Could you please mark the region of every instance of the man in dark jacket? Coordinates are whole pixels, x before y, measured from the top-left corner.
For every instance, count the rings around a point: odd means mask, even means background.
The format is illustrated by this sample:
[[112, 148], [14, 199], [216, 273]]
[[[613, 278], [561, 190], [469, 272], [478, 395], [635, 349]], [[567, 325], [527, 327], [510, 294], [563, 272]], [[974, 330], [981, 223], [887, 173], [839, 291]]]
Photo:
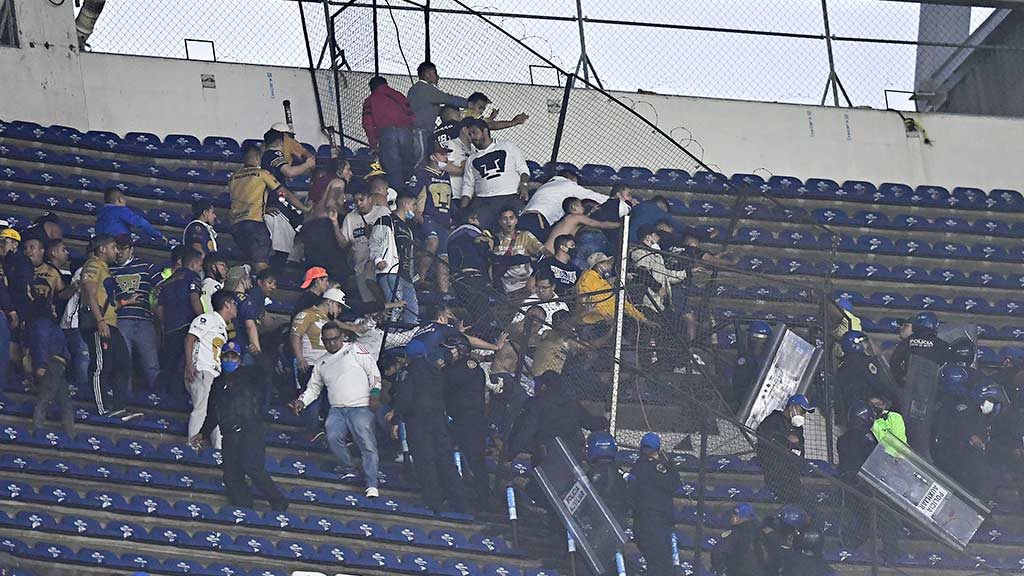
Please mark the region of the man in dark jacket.
[[925, 311], [916, 315], [912, 322], [912, 334], [900, 342], [893, 352], [890, 363], [893, 375], [898, 385], [903, 386], [907, 375], [910, 357], [914, 355], [919, 355], [933, 362], [940, 367], [952, 358], [949, 344], [937, 336], [939, 321], [934, 313]]
[[394, 401], [396, 413], [405, 422], [408, 442], [426, 505], [436, 512], [448, 509], [458, 512], [468, 512], [462, 480], [454, 463], [454, 453], [447, 427], [447, 417], [445, 409], [446, 366], [459, 360], [459, 349], [442, 347], [442, 351], [410, 358], [407, 376]]
[[824, 542], [824, 536], [817, 529], [809, 529], [798, 534], [796, 545], [796, 553], [792, 555], [789, 562], [782, 569], [781, 576], [827, 576], [833, 573], [823, 557], [822, 550]]
[[617, 450], [617, 444], [613, 435], [606, 431], [598, 431], [590, 434], [587, 440], [588, 478], [598, 494], [609, 508], [620, 523], [624, 525], [628, 503], [629, 492], [623, 471], [616, 462]]
[[485, 446], [488, 430], [485, 415], [485, 400], [486, 376], [478, 361], [470, 356], [471, 346], [467, 337], [460, 334], [446, 339], [443, 345], [447, 348], [458, 348], [458, 359], [446, 368], [447, 376], [446, 403], [448, 415], [452, 418], [451, 432], [458, 446], [464, 472], [468, 470], [471, 481], [475, 506], [483, 506], [488, 500], [490, 492], [488, 476], [485, 459]]
[[506, 460], [512, 460], [518, 452], [531, 452], [535, 466], [540, 463], [556, 437], [561, 437], [567, 448], [578, 457], [583, 455], [584, 441], [581, 429], [594, 430], [604, 430], [608, 425], [603, 416], [593, 416], [565, 389], [557, 372], [549, 371], [535, 378], [535, 396], [527, 401], [524, 411], [516, 423], [513, 431], [511, 449], [506, 454]]
[[641, 440], [639, 459], [632, 469], [633, 478], [630, 483], [630, 492], [634, 518], [633, 531], [637, 545], [647, 562], [647, 573], [654, 575], [668, 575], [672, 573], [671, 535], [674, 527], [674, 510], [673, 497], [679, 485], [679, 476], [673, 465], [661, 452], [661, 438], [656, 434], [648, 431]]
[[712, 552], [712, 568], [716, 574], [731, 576], [761, 576], [766, 574], [764, 552], [760, 538], [760, 533], [755, 512], [751, 504], [743, 503], [734, 507], [731, 518], [731, 528], [722, 533], [720, 540]]
[[806, 413], [813, 413], [814, 410], [805, 396], [798, 393], [789, 399], [784, 410], [775, 410], [765, 418], [757, 428], [757, 433], [759, 437], [756, 449], [758, 460], [763, 471], [766, 485], [781, 502], [806, 505], [800, 479], [802, 462], [804, 455], [804, 436], [803, 427]]
[[254, 365], [241, 367], [241, 347], [233, 341], [228, 341], [221, 350], [221, 375], [215, 379], [211, 388], [206, 419], [200, 432], [188, 441], [194, 449], [202, 448], [203, 439], [219, 426], [222, 435], [223, 477], [227, 499], [234, 506], [252, 508], [253, 498], [246, 476], [267, 500], [274, 511], [285, 511], [289, 505], [287, 500], [265, 469], [265, 447], [262, 408], [266, 391], [264, 380], [266, 372]]

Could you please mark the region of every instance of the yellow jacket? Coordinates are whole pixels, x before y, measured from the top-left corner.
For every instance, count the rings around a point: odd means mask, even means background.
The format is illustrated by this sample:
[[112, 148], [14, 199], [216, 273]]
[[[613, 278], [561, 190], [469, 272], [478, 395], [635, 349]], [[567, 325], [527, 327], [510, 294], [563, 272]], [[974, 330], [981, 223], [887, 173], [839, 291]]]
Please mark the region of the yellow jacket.
[[[590, 309], [583, 316], [583, 324], [596, 324], [602, 321], [615, 319], [615, 294], [612, 290], [612, 285], [593, 269], [588, 269], [582, 276], [577, 286], [577, 290], [582, 303]], [[646, 321], [645, 316], [628, 301], [624, 301], [626, 314], [637, 320]]]

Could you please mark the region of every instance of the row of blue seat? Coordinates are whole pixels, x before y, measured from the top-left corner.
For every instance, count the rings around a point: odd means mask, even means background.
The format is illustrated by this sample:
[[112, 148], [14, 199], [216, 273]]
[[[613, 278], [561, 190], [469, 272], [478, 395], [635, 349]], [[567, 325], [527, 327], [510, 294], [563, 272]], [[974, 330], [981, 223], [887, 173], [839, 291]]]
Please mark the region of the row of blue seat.
[[[738, 188], [753, 188], [781, 198], [814, 199], [975, 210], [1024, 212], [1024, 197], [1014, 190], [995, 190], [988, 194], [979, 189], [963, 187], [951, 191], [939, 186], [919, 186], [915, 188], [902, 184], [884, 183], [878, 186], [862, 181], [848, 181], [841, 184], [831, 180], [815, 178], [805, 181], [789, 176], [773, 176], [766, 180], [759, 175], [738, 173], [728, 178], [721, 174], [697, 171], [692, 174], [685, 169], [665, 168], [655, 171], [641, 167], [624, 167], [617, 170], [608, 165], [587, 164], [580, 167], [560, 162], [558, 168], [570, 167], [578, 170], [588, 185], [608, 186], [621, 182], [640, 188], [644, 188], [711, 193], [723, 193]], [[73, 128], [58, 125], [43, 127], [33, 122], [0, 122], [0, 137], [141, 156], [212, 160], [240, 161], [240, 144], [230, 137], [212, 136], [201, 141], [193, 135], [173, 134], [162, 139], [152, 133], [132, 132], [122, 137], [110, 132], [94, 131], [83, 133]], [[346, 157], [367, 158], [370, 152], [364, 148], [353, 152], [347, 148], [342, 151]], [[531, 161], [530, 167], [533, 178], [539, 181], [544, 177], [541, 165]], [[306, 145], [313, 154], [329, 155], [329, 147], [322, 146], [318, 150]], [[246, 140], [242, 145], [258, 143], [258, 140]]]
[[[426, 573], [442, 576], [558, 576], [555, 570], [533, 569], [524, 571], [513, 565], [497, 563], [479, 566], [473, 563], [452, 559], [443, 561], [428, 554], [407, 554], [401, 557], [385, 550], [368, 549], [358, 553], [343, 545], [327, 544], [315, 547], [297, 540], [281, 540], [275, 545], [268, 540], [256, 537], [243, 542], [236, 542], [226, 535], [208, 534], [209, 542], [217, 542], [221, 548], [204, 548], [244, 555], [249, 562], [259, 558], [371, 570], [417, 574]], [[49, 533], [41, 526], [37, 529], [54, 540], [29, 546], [14, 537], [0, 538], [0, 549], [14, 556], [58, 564], [73, 564], [130, 570], [199, 576], [277, 576], [282, 573], [260, 568], [250, 571], [225, 563], [203, 563], [194, 559], [192, 555], [174, 555], [163, 560], [151, 555], [131, 553], [119, 554], [113, 551], [93, 548], [74, 549], [58, 543], [60, 532]]]

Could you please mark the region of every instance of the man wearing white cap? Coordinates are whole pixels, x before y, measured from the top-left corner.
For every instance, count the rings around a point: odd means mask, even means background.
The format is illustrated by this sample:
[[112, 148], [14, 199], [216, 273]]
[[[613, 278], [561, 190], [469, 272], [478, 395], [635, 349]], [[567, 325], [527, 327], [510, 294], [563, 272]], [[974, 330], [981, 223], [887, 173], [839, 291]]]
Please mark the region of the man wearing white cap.
[[295, 139], [295, 134], [294, 129], [284, 122], [275, 122], [269, 129], [284, 133], [284, 144], [282, 150], [283, 155], [286, 161], [291, 164], [297, 159], [306, 162], [309, 158], [313, 158], [313, 154]]

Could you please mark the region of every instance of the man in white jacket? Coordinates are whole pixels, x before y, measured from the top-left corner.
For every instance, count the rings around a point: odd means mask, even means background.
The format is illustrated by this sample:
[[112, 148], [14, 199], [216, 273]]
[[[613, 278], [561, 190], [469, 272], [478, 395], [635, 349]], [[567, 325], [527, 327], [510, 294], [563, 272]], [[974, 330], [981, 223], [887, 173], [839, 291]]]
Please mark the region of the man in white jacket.
[[376, 270], [376, 278], [386, 302], [405, 301], [404, 309], [392, 309], [391, 321], [396, 321], [400, 316], [403, 323], [409, 325], [418, 325], [418, 302], [415, 287], [415, 251], [416, 243], [413, 232], [409, 224], [415, 216], [415, 199], [407, 196], [402, 196], [397, 199], [396, 210], [392, 213], [381, 217], [374, 223], [370, 233], [369, 246], [370, 259]]
[[326, 386], [330, 408], [326, 423], [326, 435], [329, 448], [341, 463], [342, 480], [355, 479], [353, 460], [344, 439], [350, 431], [362, 454], [362, 466], [366, 482], [366, 497], [378, 498], [378, 454], [374, 432], [374, 414], [379, 405], [379, 397], [381, 390], [381, 376], [373, 355], [368, 349], [353, 341], [356, 335], [344, 331], [336, 322], [329, 322], [321, 329], [321, 338], [327, 353], [316, 362], [304, 393], [290, 405], [297, 415], [319, 397], [322, 389]]
[[599, 204], [603, 204], [609, 197], [579, 185], [577, 172], [571, 168], [563, 168], [552, 178], [536, 190], [525, 207], [519, 219], [518, 229], [532, 232], [541, 242], [546, 242], [550, 228], [564, 216], [562, 204], [568, 198], [577, 198], [581, 200], [593, 200]]

